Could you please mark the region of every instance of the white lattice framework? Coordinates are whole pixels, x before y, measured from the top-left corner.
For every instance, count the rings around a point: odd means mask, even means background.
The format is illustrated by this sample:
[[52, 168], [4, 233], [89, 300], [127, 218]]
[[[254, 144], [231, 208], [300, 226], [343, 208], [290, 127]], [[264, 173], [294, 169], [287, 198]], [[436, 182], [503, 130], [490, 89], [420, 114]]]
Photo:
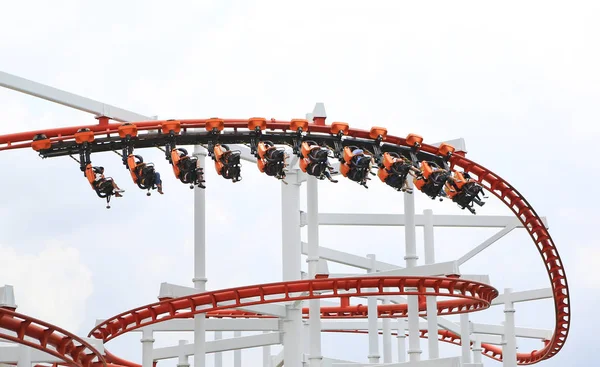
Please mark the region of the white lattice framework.
[[[206, 319], [202, 314], [190, 319], [173, 320], [134, 330], [142, 334], [141, 343], [142, 367], [152, 367], [154, 361], [177, 359], [177, 367], [189, 367], [188, 357], [194, 356], [194, 367], [205, 367], [205, 354], [215, 353], [215, 366], [222, 367], [222, 352], [234, 351], [234, 367], [242, 367], [242, 349], [263, 347], [263, 367], [338, 366], [482, 366], [481, 342], [503, 346], [505, 367], [516, 366], [517, 337], [546, 340], [552, 336], [552, 331], [515, 327], [515, 303], [554, 297], [551, 288], [517, 292], [507, 289], [493, 301], [493, 306], [504, 306], [505, 320], [503, 325], [471, 323], [468, 314], [461, 314], [459, 323], [437, 316], [436, 297], [427, 297], [427, 318], [419, 318], [417, 296], [368, 298], [368, 321], [347, 321], [321, 320], [319, 310], [322, 305], [333, 305], [321, 300], [309, 300], [310, 319], [302, 320], [301, 303], [252, 306], [243, 310], [276, 316], [270, 319]], [[460, 273], [460, 266], [515, 229], [522, 228], [522, 224], [514, 216], [484, 216], [434, 215], [432, 209], [416, 215], [414, 195], [404, 194], [404, 214], [356, 214], [319, 212], [318, 180], [300, 171], [296, 159], [292, 158], [286, 184], [281, 185], [283, 281], [300, 279], [303, 275], [301, 268], [302, 254], [307, 256], [309, 278], [325, 274], [331, 277], [371, 274], [391, 275], [437, 276], [451, 274], [490, 284], [488, 275], [466, 275]], [[401, 226], [405, 228], [405, 266], [376, 259], [375, 255], [360, 256], [320, 246], [318, 226]], [[138, 114], [5, 73], [0, 71], [0, 86], [41, 98], [96, 115], [123, 122], [157, 119]], [[164, 283], [160, 285], [159, 297], [178, 297], [206, 291], [206, 241], [205, 190], [195, 188], [194, 193], [194, 272], [193, 287]], [[434, 227], [498, 228], [498, 232], [456, 260], [444, 262], [435, 262]], [[321, 353], [321, 330], [368, 330], [368, 364], [328, 358]], [[57, 363], [61, 361], [45, 353], [23, 346], [0, 346], [0, 363], [17, 363], [18, 367], [30, 367], [32, 363]], [[439, 358], [439, 340], [434, 337], [424, 341], [419, 338], [419, 330], [427, 329], [429, 335], [437, 335], [439, 328], [449, 330], [472, 342], [462, 344], [460, 356], [452, 358]], [[174, 331], [194, 332], [194, 341], [181, 340], [176, 346], [153, 348], [154, 333]], [[408, 319], [377, 319], [377, 304], [408, 303]], [[16, 307], [12, 286], [0, 287], [0, 307]], [[327, 261], [357, 268], [355, 274], [328, 274]], [[418, 265], [416, 227], [423, 227], [425, 263]], [[323, 103], [318, 103], [312, 113], [306, 115], [310, 122], [313, 117], [326, 117]], [[305, 183], [307, 191], [307, 213], [300, 210], [300, 190]], [[242, 153], [242, 160], [257, 162], [247, 146], [236, 146]], [[196, 145], [194, 153], [198, 157], [201, 166], [205, 167], [206, 149]], [[461, 151], [466, 151], [463, 138], [448, 142]], [[392, 356], [392, 330], [397, 332], [397, 356]], [[278, 355], [271, 355], [271, 345], [284, 345]], [[86, 339], [103, 352], [102, 342], [97, 339]], [[300, 230], [308, 225], [308, 238], [303, 242]], [[421, 343], [428, 343], [428, 357], [422, 356]], [[215, 332], [215, 341], [206, 341], [206, 332]], [[234, 338], [223, 338], [223, 332], [233, 332]], [[257, 335], [242, 335], [247, 331], [263, 332]], [[257, 361], [245, 361], [245, 365], [256, 366]]]

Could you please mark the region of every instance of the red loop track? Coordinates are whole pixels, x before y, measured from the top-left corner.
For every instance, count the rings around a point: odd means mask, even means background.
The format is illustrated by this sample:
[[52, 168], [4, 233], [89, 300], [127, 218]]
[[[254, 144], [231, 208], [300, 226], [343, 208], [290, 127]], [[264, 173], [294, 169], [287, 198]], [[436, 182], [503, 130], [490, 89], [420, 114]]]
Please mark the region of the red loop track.
[[[327, 298], [379, 296], [380, 295], [417, 295], [459, 298], [467, 302], [441, 301], [438, 308], [441, 315], [446, 315], [476, 311], [488, 308], [491, 302], [498, 294], [497, 290], [488, 285], [472, 281], [453, 278], [425, 277], [350, 277], [352, 278], [316, 279], [256, 285], [208, 292], [162, 301], [125, 312], [103, 322], [90, 331], [89, 336], [93, 336], [107, 342], [129, 331], [160, 322], [178, 318], [190, 318], [197, 314], [224, 309], [263, 304]], [[445, 302], [452, 303], [444, 306]]]
[[[519, 219], [529, 233], [540, 253], [549, 277], [554, 296], [555, 316], [555, 329], [552, 337], [542, 349], [533, 351], [529, 353], [517, 353], [518, 364], [532, 364], [551, 357], [560, 351], [567, 338], [570, 325], [570, 313], [568, 285], [566, 275], [556, 247], [550, 235], [535, 211], [522, 195], [506, 181], [486, 168], [458, 154], [454, 154], [449, 161], [454, 168], [461, 168], [475, 178], [485, 188], [505, 203]], [[38, 134], [44, 134], [54, 142], [74, 139], [74, 134], [81, 128], [89, 128], [96, 135], [118, 134], [119, 124], [104, 124], [51, 129], [0, 136], [0, 150], [26, 148], [30, 147], [33, 137]], [[231, 119], [223, 121], [226, 129], [248, 129], [248, 119]], [[139, 130], [153, 130], [160, 131], [163, 121], [145, 121], [134, 123]], [[195, 120], [180, 120], [182, 129], [199, 128], [204, 128], [208, 119], [197, 119]], [[272, 119], [267, 122], [267, 129], [290, 131], [290, 121], [279, 121]], [[350, 128], [346, 136], [363, 139], [370, 139], [370, 131]], [[331, 126], [326, 125], [309, 124], [308, 133], [329, 134]], [[490, 345], [485, 345], [486, 355], [496, 359], [501, 358], [502, 354], [501, 348]], [[388, 135], [383, 142], [408, 147], [406, 139]], [[433, 154], [437, 154], [438, 148], [422, 143], [421, 150]], [[153, 312], [151, 308], [146, 312]]]
[[[99, 351], [82, 339], [71, 333], [48, 323], [36, 319], [7, 309], [0, 308], [0, 328], [14, 332], [14, 335], [4, 333], [0, 333], [0, 338], [31, 347], [47, 353], [64, 361], [67, 365], [75, 367], [90, 367], [99, 363], [106, 367], [106, 361]], [[97, 361], [93, 360], [97, 357]]]

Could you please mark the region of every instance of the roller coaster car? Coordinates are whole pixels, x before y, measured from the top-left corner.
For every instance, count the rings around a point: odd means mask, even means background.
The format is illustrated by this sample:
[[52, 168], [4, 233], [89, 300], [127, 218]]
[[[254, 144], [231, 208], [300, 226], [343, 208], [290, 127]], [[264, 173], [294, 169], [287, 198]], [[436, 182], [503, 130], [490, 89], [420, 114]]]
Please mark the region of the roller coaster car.
[[203, 184], [205, 181], [203, 176], [204, 172], [202, 167], [197, 167], [197, 157], [188, 156], [187, 150], [183, 148], [175, 148], [171, 150], [171, 162], [175, 176], [178, 179], [185, 184], [190, 184], [190, 189], [193, 189], [195, 185], [203, 189], [207, 188]]
[[321, 180], [327, 178], [332, 182], [337, 183], [338, 181], [333, 179], [331, 175], [333, 170], [328, 160], [330, 151], [329, 149], [320, 146], [313, 141], [303, 141], [301, 147], [301, 155], [302, 159], [300, 160], [299, 165], [302, 171]]
[[284, 170], [286, 166], [285, 160], [286, 158], [285, 150], [276, 148], [272, 142], [268, 141], [258, 142], [258, 154], [259, 158], [257, 162], [258, 167], [261, 172], [265, 173], [269, 176], [273, 176], [279, 179], [284, 179], [286, 176]]
[[242, 180], [240, 175], [241, 171], [240, 161], [241, 155], [241, 151], [231, 151], [227, 145], [216, 144], [213, 149], [214, 155], [215, 164], [215, 168], [218, 174], [227, 179], [231, 179], [234, 183]]
[[383, 156], [383, 161], [381, 166], [378, 171], [378, 176], [380, 180], [398, 191], [412, 193], [412, 189], [407, 186], [407, 178], [411, 171], [412, 170], [417, 171], [411, 163], [411, 162], [398, 154], [393, 152], [390, 153], [386, 152]]
[[436, 163], [424, 161], [421, 164], [421, 174], [414, 179], [414, 183], [417, 188], [428, 196], [434, 199], [440, 196], [445, 196], [445, 192], [444, 189], [449, 179], [452, 180], [450, 172], [447, 170], [439, 167]]
[[476, 204], [482, 206], [485, 204], [479, 196], [481, 194], [485, 198], [482, 187], [466, 173], [459, 172], [455, 172], [455, 176], [451, 187], [446, 187], [446, 195], [454, 202], [458, 204], [461, 209], [468, 209], [472, 214], [476, 214], [475, 210], [472, 205]]
[[103, 173], [104, 173], [104, 167], [94, 167], [90, 164], [87, 164], [85, 170], [85, 175], [88, 181], [98, 196], [98, 197], [106, 199], [107, 203], [107, 208], [110, 208], [110, 200], [113, 195], [118, 197], [123, 196], [115, 190], [115, 186], [112, 178], [106, 178]]
[[154, 164], [150, 163], [144, 163], [142, 156], [130, 154], [127, 159], [127, 165], [133, 180], [135, 184], [137, 184], [140, 189], [149, 191], [157, 188], [156, 175]]
[[353, 146], [345, 146], [343, 153], [343, 161], [340, 165], [340, 173], [351, 180], [359, 183], [367, 189], [366, 181], [371, 179], [368, 176], [371, 172], [373, 157], [365, 154], [363, 150]]

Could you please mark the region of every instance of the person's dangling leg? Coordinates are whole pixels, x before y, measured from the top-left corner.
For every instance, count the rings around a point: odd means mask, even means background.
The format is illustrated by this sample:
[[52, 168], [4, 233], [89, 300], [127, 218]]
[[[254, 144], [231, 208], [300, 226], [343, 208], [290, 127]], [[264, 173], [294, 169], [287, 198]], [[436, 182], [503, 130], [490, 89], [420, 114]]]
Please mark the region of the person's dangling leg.
[[164, 194], [162, 190], [162, 182], [160, 177], [160, 173], [156, 171], [155, 172], [154, 174], [155, 178], [155, 183], [157, 186], [157, 190], [160, 194]]

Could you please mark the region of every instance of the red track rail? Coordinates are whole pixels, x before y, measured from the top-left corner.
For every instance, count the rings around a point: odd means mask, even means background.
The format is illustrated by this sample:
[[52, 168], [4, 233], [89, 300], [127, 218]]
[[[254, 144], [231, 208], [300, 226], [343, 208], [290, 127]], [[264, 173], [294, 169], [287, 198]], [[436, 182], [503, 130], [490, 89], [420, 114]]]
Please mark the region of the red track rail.
[[[0, 338], [31, 347], [47, 353], [61, 359], [68, 365], [74, 367], [89, 367], [100, 364], [106, 367], [106, 361], [99, 351], [79, 337], [60, 328], [40, 320], [6, 309], [0, 308], [0, 328], [12, 331], [15, 335], [4, 333], [0, 333]], [[93, 360], [97, 357], [97, 361]]]
[[[519, 219], [530, 235], [539, 251], [546, 268], [554, 295], [555, 317], [555, 329], [552, 337], [542, 349], [533, 351], [529, 353], [517, 353], [518, 364], [532, 364], [551, 357], [561, 350], [568, 336], [570, 325], [570, 313], [568, 284], [564, 268], [556, 247], [549, 233], [533, 208], [519, 192], [506, 181], [486, 168], [455, 153], [449, 161], [454, 168], [461, 168], [477, 179], [480, 184], [507, 205]], [[38, 134], [44, 134], [53, 141], [73, 140], [78, 128], [88, 128], [97, 135], [109, 135], [118, 133], [119, 124], [92, 125], [51, 129], [12, 134], [0, 136], [0, 150], [16, 149], [30, 147], [33, 137]], [[224, 119], [225, 128], [241, 129], [248, 130], [248, 119]], [[180, 120], [182, 129], [197, 128], [204, 128], [208, 119], [196, 119], [194, 120]], [[290, 130], [290, 121], [278, 121], [272, 118], [267, 124], [267, 130]], [[134, 122], [139, 130], [161, 130], [161, 125], [164, 121]], [[370, 139], [370, 132], [365, 130], [349, 128], [347, 136], [357, 138]], [[331, 126], [326, 125], [309, 124], [308, 132], [329, 134]], [[385, 142], [407, 147], [406, 138], [387, 135]], [[502, 356], [501, 348], [492, 345], [483, 347], [490, 352], [486, 355]], [[439, 148], [426, 144], [422, 144], [421, 150], [429, 153], [436, 154]]]
[[[388, 295], [417, 295], [459, 298], [468, 302], [441, 301], [437, 308], [441, 315], [446, 315], [477, 311], [488, 308], [491, 302], [498, 294], [497, 290], [488, 285], [472, 281], [453, 278], [427, 277], [351, 277], [353, 278], [317, 279], [256, 285], [208, 292], [162, 301], [125, 312], [103, 322], [90, 331], [89, 335], [107, 342], [124, 333], [149, 325], [177, 318], [190, 318], [197, 314], [224, 309], [263, 304], [325, 298], [357, 297]], [[418, 291], [409, 291], [410, 288], [416, 288]], [[319, 292], [333, 292], [324, 294]], [[445, 302], [452, 302], [444, 306]]]

